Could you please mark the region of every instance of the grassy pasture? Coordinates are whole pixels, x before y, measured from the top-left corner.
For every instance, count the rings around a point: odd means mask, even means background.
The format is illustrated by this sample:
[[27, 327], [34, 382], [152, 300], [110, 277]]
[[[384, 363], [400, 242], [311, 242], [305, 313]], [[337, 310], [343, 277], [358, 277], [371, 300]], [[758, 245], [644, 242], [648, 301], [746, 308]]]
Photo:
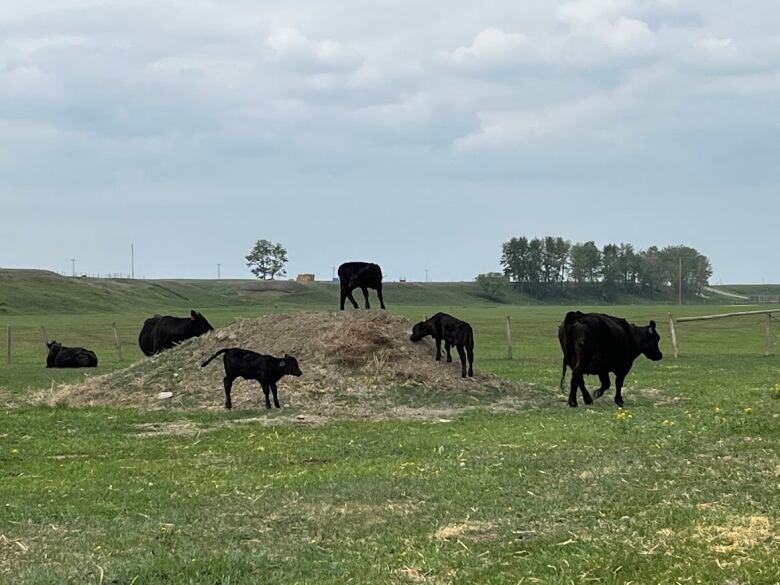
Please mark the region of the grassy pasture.
[[[664, 317], [669, 309], [679, 316], [732, 310], [712, 307], [622, 306], [607, 309], [637, 322], [659, 321], [666, 359], [657, 365], [640, 359], [624, 393], [627, 409], [619, 413], [608, 395], [589, 408], [567, 409], [559, 390], [560, 352], [554, 332], [566, 308], [506, 306], [464, 301], [450, 306], [396, 305], [388, 293], [390, 309], [416, 320], [443, 308], [472, 322], [477, 336], [477, 367], [538, 386], [547, 397], [527, 410], [497, 414], [479, 410], [447, 421], [333, 421], [323, 425], [286, 424], [270, 427], [261, 423], [283, 415], [257, 410], [222, 412], [142, 412], [114, 409], [77, 409], [22, 406], [28, 392], [85, 375], [81, 372], [45, 371], [40, 326], [64, 342], [94, 347], [101, 358], [101, 372], [118, 367], [109, 324], [117, 321], [127, 363], [140, 357], [134, 341], [147, 308], [45, 314], [34, 309], [0, 317], [0, 325], [11, 324], [15, 333], [14, 364], [0, 364], [0, 389], [13, 405], [0, 413], [0, 583], [220, 583], [678, 583], [767, 584], [780, 582], [776, 510], [780, 507], [780, 435], [778, 431], [780, 358], [763, 358], [763, 321], [757, 317], [680, 325], [681, 359], [672, 359]], [[316, 298], [305, 301], [199, 305], [214, 326], [267, 311], [331, 309]], [[503, 325], [508, 314], [514, 323], [515, 360], [507, 361]], [[165, 305], [179, 313], [190, 306]]]

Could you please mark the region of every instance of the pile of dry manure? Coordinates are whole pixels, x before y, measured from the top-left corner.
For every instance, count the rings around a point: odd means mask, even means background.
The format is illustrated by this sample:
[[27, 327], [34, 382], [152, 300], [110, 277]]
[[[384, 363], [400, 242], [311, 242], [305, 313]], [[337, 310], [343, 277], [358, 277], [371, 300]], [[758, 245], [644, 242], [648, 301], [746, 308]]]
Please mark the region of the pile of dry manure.
[[[383, 311], [352, 311], [331, 313], [297, 313], [242, 320], [198, 338], [192, 339], [164, 353], [107, 375], [91, 378], [80, 384], [59, 386], [41, 397], [45, 402], [73, 405], [105, 405], [150, 408], [221, 409], [224, 399], [222, 384], [223, 370], [220, 358], [204, 369], [200, 364], [222, 348], [239, 347], [279, 356], [288, 353], [296, 357], [304, 373], [302, 378], [284, 377], [279, 384], [280, 402], [303, 413], [343, 417], [389, 417], [443, 416], [472, 407], [514, 408], [529, 400], [529, 389], [481, 371], [479, 364], [479, 345], [476, 352], [477, 368], [474, 379], [461, 379], [459, 360], [454, 350], [454, 363], [434, 362], [435, 348], [431, 339], [415, 344], [409, 340], [412, 323], [406, 318]], [[264, 403], [258, 382], [238, 380], [233, 387], [234, 409], [262, 408]]]

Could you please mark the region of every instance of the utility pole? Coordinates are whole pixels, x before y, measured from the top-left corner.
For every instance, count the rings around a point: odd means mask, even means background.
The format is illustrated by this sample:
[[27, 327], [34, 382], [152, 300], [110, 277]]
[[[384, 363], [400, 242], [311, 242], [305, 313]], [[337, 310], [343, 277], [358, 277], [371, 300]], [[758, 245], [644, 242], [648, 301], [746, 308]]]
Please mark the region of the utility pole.
[[429, 280], [429, 269], [426, 268], [425, 271], [425, 282], [427, 283]]
[[221, 278], [221, 263], [217, 263], [217, 280], [220, 280]]
[[131, 243], [131, 278], [133, 279], [135, 278], [134, 271], [134, 244]]
[[70, 259], [70, 260], [72, 264], [72, 277], [75, 277], [76, 275], [75, 267], [75, 263], [77, 259], [74, 258]]
[[332, 268], [332, 281], [335, 281], [336, 275], [336, 268], [334, 265]]
[[680, 255], [679, 259], [678, 278], [678, 297], [679, 305], [683, 305], [682, 288], [682, 258]]

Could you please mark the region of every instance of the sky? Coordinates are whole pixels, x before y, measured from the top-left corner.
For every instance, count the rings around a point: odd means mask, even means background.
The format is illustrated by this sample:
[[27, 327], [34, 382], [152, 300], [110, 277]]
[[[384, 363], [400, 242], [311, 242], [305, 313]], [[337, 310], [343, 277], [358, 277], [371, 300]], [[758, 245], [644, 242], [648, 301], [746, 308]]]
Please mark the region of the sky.
[[454, 0], [351, 0], [266, 2], [255, 0], [157, 0], [150, 2], [79, 0], [29, 0], [0, 3], [0, 266], [45, 268], [70, 274], [74, 257], [78, 273], [130, 273], [130, 244], [135, 250], [135, 276], [214, 278], [220, 263], [222, 278], [250, 277], [243, 257], [260, 238], [282, 243], [289, 253], [288, 275], [310, 271], [327, 280], [340, 261], [368, 260], [380, 263], [388, 279], [430, 280], [470, 280], [478, 273], [499, 270], [501, 243], [514, 236], [560, 235], [573, 241], [629, 242], [640, 248], [678, 244], [692, 245], [712, 259], [715, 283], [780, 282], [780, 131], [780, 8], [775, 0], [716, 2], [709, 0], [495, 0], [489, 3]]

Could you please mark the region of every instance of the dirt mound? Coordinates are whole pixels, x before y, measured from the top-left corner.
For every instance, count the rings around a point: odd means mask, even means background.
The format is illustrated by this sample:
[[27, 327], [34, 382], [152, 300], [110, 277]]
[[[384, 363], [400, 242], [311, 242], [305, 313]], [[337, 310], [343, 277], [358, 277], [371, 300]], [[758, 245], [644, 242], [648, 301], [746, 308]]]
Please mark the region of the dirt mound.
[[[426, 408], [431, 415], [441, 416], [476, 406], [512, 408], [529, 399], [528, 389], [481, 371], [478, 364], [474, 379], [460, 379], [460, 362], [455, 354], [455, 363], [434, 362], [435, 346], [431, 339], [415, 344], [408, 340], [412, 324], [408, 319], [383, 311], [351, 311], [334, 313], [297, 313], [242, 320], [201, 337], [190, 340], [158, 356], [137, 363], [126, 369], [89, 379], [80, 384], [59, 386], [39, 397], [49, 404], [132, 406], [147, 408], [200, 408], [221, 409], [224, 398], [222, 387], [223, 368], [220, 358], [204, 369], [199, 365], [218, 350], [229, 347], [240, 347], [278, 356], [288, 353], [297, 357], [304, 374], [301, 378], [284, 377], [278, 386], [281, 404], [305, 412], [344, 416], [386, 416], [417, 417], [419, 408]], [[234, 409], [264, 408], [262, 392], [257, 382], [239, 380], [233, 385]]]

